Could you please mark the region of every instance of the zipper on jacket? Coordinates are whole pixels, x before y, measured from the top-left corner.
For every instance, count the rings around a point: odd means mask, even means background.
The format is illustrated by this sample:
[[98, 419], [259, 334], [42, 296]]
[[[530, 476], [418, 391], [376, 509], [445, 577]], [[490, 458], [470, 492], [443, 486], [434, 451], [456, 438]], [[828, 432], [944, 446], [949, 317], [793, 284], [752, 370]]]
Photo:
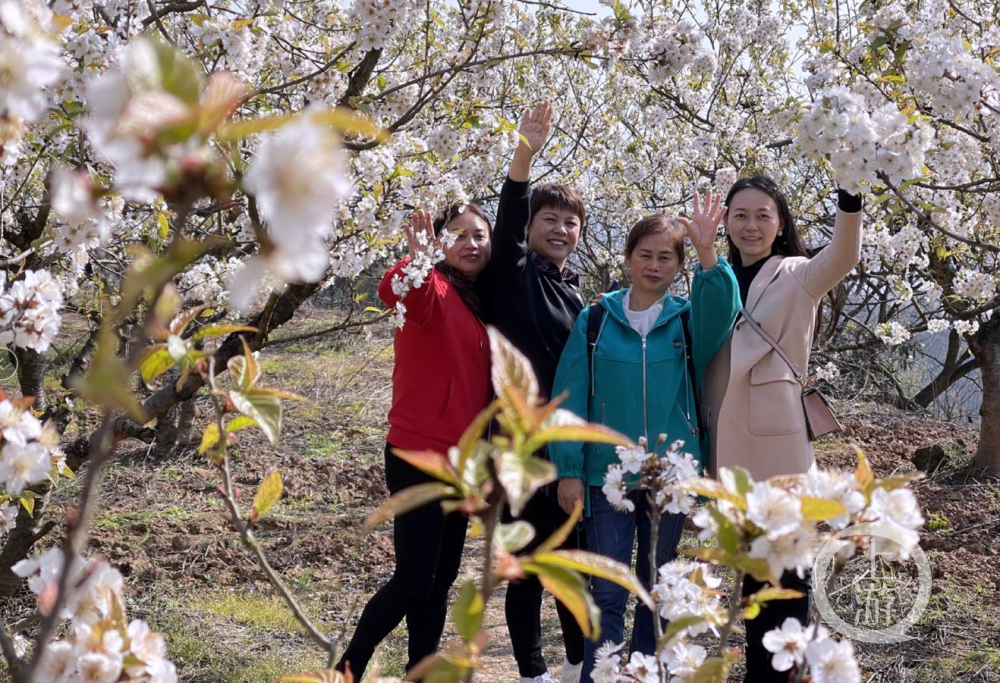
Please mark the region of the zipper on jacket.
[[645, 336], [641, 336], [642, 346], [642, 365], [643, 387], [643, 407], [644, 429], [644, 433], [647, 443], [647, 448], [649, 448], [648, 419], [647, 398], [647, 382], [646, 355], [647, 341]]

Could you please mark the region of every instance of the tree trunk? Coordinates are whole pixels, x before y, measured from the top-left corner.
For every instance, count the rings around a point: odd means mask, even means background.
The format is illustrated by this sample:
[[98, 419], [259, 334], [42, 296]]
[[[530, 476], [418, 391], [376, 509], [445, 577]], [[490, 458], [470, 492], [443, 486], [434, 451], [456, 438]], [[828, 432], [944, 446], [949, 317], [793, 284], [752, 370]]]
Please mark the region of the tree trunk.
[[1000, 316], [994, 315], [988, 322], [982, 325], [977, 333], [971, 338], [969, 343], [982, 374], [983, 396], [980, 413], [981, 419], [980, 440], [974, 461], [975, 465], [988, 468], [994, 472], [1000, 474]]
[[978, 362], [974, 359], [970, 360], [968, 351], [960, 353], [961, 345], [961, 337], [956, 330], [951, 330], [949, 337], [949, 343], [947, 353], [941, 369], [936, 377], [913, 397], [913, 402], [919, 406], [926, 409], [943, 393], [948, 390], [951, 386], [978, 366]]
[[26, 397], [31, 396], [35, 397], [34, 409], [44, 410], [45, 404], [44, 372], [45, 366], [43, 357], [36, 350], [25, 348], [16, 348], [15, 353], [17, 360], [17, 373], [22, 396]]

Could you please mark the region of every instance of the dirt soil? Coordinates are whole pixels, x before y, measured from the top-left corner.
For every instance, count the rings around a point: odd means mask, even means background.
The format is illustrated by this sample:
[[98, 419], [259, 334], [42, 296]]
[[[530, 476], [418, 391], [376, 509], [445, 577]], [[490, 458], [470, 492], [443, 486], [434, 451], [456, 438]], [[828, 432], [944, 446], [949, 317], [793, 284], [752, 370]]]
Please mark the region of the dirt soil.
[[[287, 404], [280, 445], [273, 449], [259, 432], [241, 431], [233, 467], [244, 508], [249, 508], [257, 484], [274, 469], [282, 472], [284, 497], [257, 532], [271, 560], [309, 614], [329, 633], [350, 635], [365, 601], [391, 574], [393, 566], [391, 527], [384, 526], [366, 537], [359, 534], [360, 523], [385, 497], [382, 456], [392, 368], [391, 327], [385, 326], [370, 333], [329, 335], [266, 349], [260, 354], [264, 385], [284, 388], [310, 398], [310, 404]], [[122, 443], [120, 455], [105, 475], [91, 549], [109, 558], [126, 575], [130, 614], [145, 618], [167, 635], [171, 654], [184, 681], [276, 681], [281, 674], [322, 666], [324, 660], [276, 596], [226, 520], [216, 470], [196, 451], [201, 431], [209, 420], [209, 400], [201, 396], [191, 432], [171, 453], [133, 441]], [[931, 603], [914, 630], [915, 640], [893, 645], [856, 644], [868, 681], [1000, 681], [1000, 483], [958, 461], [945, 466], [915, 485], [927, 522], [920, 542], [934, 567]], [[816, 447], [821, 466], [854, 466], [853, 443], [865, 450], [878, 476], [914, 469], [908, 458], [918, 446], [960, 436], [972, 453], [976, 436], [969, 428], [869, 405], [839, 407], [850, 434], [822, 442]], [[485, 624], [491, 635], [479, 681], [518, 681], [503, 617], [503, 589], [488, 606]], [[405, 633], [401, 627], [388, 639], [378, 658], [384, 672], [399, 676], [405, 663]], [[554, 607], [547, 597], [543, 615], [546, 637], [545, 656], [556, 674], [563, 659]], [[59, 483], [48, 518], [58, 520], [77, 492], [80, 478]], [[321, 329], [338, 318], [334, 312], [313, 308], [297, 329]], [[30, 597], [26, 592], [0, 609], [13, 622], [27, 617]], [[470, 571], [481, 563], [481, 539], [471, 538], [465, 565]], [[686, 531], [683, 545], [698, 544]]]

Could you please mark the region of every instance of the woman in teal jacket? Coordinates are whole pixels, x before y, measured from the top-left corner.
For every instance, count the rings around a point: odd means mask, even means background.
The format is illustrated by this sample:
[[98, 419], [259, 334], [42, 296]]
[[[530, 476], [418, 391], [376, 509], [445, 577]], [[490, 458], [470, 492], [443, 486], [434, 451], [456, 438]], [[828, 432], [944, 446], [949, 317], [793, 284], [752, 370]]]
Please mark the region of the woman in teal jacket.
[[[702, 463], [702, 441], [698, 423], [697, 389], [711, 357], [721, 348], [728, 337], [740, 305], [738, 285], [730, 266], [715, 255], [714, 240], [725, 210], [709, 192], [702, 207], [696, 194], [694, 218], [674, 221], [661, 214], [645, 217], [633, 226], [626, 241], [625, 262], [631, 273], [632, 285], [583, 310], [576, 322], [558, 365], [553, 395], [569, 392], [563, 406], [589, 421], [604, 424], [636, 441], [641, 437], [653, 445], [660, 434], [685, 441], [683, 449]], [[622, 513], [611, 506], [601, 489], [609, 465], [619, 462], [613, 446], [567, 442], [550, 444], [551, 459], [559, 471], [559, 503], [569, 512], [578, 501], [585, 501], [588, 549], [630, 565], [636, 530], [639, 534], [637, 576], [649, 587], [650, 520], [646, 493], [635, 489], [628, 494], [635, 511]], [[591, 591], [600, 610], [602, 642], [623, 643], [624, 612], [628, 596], [626, 590], [608, 581], [594, 578]], [[674, 557], [683, 527], [684, 514], [664, 514], [657, 534], [657, 567]], [[667, 292], [684, 263], [684, 232], [679, 223], [683, 223], [699, 258], [691, 289], [691, 301]], [[655, 652], [655, 636], [651, 612], [638, 605], [630, 649], [648, 654]], [[590, 682], [597, 643], [586, 642], [582, 682]], [[588, 324], [591, 315], [601, 315], [592, 357], [588, 348]]]

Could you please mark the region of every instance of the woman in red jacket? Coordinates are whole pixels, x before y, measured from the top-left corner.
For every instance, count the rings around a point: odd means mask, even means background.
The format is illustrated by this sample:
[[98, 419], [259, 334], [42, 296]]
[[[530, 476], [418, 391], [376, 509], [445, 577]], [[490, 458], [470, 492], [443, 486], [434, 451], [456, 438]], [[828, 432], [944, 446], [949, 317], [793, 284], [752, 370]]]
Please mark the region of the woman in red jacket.
[[[402, 299], [406, 323], [396, 332], [392, 406], [387, 417], [390, 425], [385, 452], [385, 476], [391, 494], [432, 479], [393, 454], [393, 449], [439, 452], [444, 458], [449, 447], [457, 444], [464, 429], [490, 401], [490, 360], [488, 334], [479, 317], [479, 303], [472, 284], [490, 258], [490, 223], [476, 204], [454, 205], [432, 222], [430, 213], [419, 211], [414, 214], [411, 228], [405, 228], [410, 256], [397, 263], [382, 279], [378, 295], [389, 308], [398, 306], [398, 284], [411, 265], [446, 231], [456, 238], [450, 246], [442, 245], [446, 256], [422, 283], [406, 292]], [[446, 618], [448, 592], [459, 570], [468, 520], [458, 511], [445, 515], [436, 501], [394, 519], [394, 545], [396, 565], [392, 578], [367, 603], [352, 639], [337, 669], [342, 671], [349, 665], [356, 681], [361, 680], [376, 647], [405, 617], [408, 635], [408, 670], [438, 648]]]

